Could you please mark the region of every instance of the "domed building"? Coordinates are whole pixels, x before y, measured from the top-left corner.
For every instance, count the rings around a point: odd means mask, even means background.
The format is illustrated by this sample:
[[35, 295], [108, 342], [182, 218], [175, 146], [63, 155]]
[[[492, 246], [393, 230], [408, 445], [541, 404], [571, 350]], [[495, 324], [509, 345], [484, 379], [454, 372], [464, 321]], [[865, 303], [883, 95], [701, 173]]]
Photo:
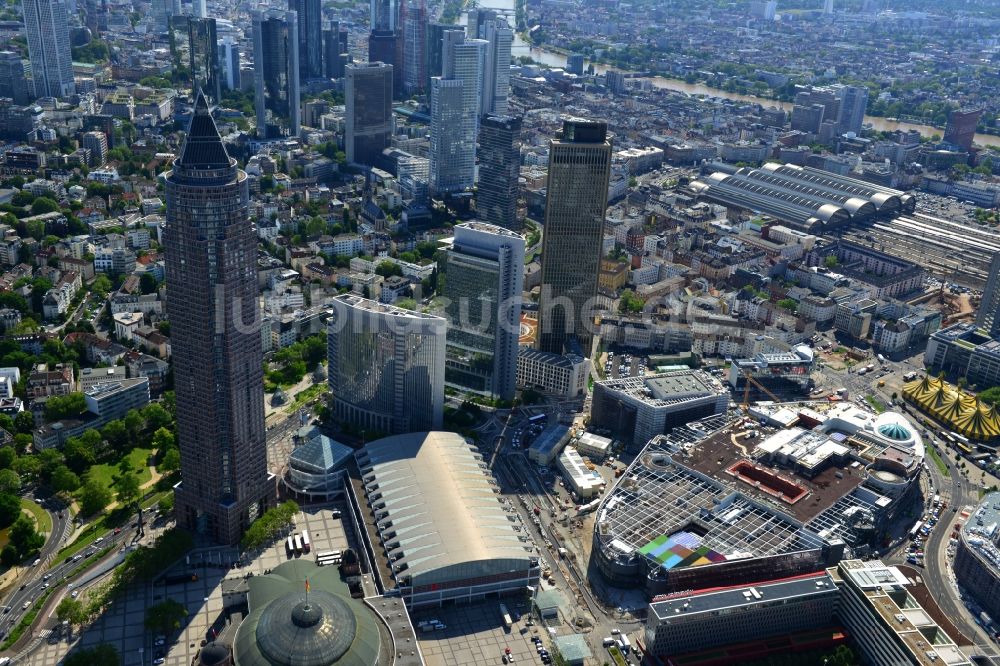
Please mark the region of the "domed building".
[[361, 600], [351, 598], [348, 587], [335, 567], [319, 567], [307, 560], [292, 560], [281, 564], [268, 574], [249, 579], [249, 614], [239, 627], [233, 647], [233, 663], [238, 666], [374, 666], [391, 661], [390, 639], [379, 619]]

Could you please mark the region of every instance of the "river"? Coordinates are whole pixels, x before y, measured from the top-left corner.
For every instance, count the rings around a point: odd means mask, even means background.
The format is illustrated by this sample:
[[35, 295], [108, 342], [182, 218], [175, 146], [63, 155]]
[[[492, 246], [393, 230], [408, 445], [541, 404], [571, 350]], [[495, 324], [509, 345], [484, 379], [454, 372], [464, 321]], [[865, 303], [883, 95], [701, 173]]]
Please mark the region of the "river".
[[[648, 77], [654, 87], [681, 92], [696, 96], [709, 96], [761, 104], [765, 106], [778, 106], [790, 112], [792, 107], [791, 103], [725, 91], [698, 83], [693, 84], [677, 79], [655, 76]], [[530, 56], [535, 62], [552, 67], [562, 68], [566, 67], [566, 56], [558, 52], [542, 48], [531, 47], [515, 32], [514, 44], [512, 50], [513, 57]], [[878, 131], [915, 130], [925, 137], [944, 134], [942, 130], [933, 126], [886, 120], [886, 118], [865, 115], [865, 121]], [[513, 21], [514, 9], [514, 0], [488, 0], [479, 7], [489, 8], [508, 13], [509, 20]], [[1000, 147], [1000, 136], [975, 134], [975, 142], [985, 146]], [[601, 75], [613, 67], [594, 63], [595, 72]], [[460, 21], [464, 26], [467, 17], [463, 14]]]

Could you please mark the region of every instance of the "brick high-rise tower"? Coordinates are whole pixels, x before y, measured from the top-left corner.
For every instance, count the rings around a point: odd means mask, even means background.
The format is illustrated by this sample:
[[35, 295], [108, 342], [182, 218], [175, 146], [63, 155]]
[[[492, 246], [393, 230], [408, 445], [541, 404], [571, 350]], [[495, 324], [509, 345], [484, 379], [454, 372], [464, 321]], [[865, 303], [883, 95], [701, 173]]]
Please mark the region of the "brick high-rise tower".
[[265, 442], [262, 357], [256, 277], [257, 238], [248, 216], [249, 198], [247, 176], [227, 154], [204, 96], [199, 92], [185, 145], [166, 177], [167, 220], [164, 236], [172, 351], [174, 362], [178, 443], [181, 455], [181, 483], [175, 494], [177, 525], [227, 544], [236, 543], [250, 523], [273, 500], [274, 488], [268, 484]]

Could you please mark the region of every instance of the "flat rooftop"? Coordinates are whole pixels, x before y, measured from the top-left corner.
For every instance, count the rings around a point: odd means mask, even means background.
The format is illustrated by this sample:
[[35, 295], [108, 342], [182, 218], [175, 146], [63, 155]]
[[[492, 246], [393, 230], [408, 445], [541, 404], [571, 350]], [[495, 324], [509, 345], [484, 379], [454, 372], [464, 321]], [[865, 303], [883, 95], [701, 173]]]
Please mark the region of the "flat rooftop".
[[639, 377], [631, 377], [607, 380], [599, 384], [610, 390], [656, 406], [665, 406], [728, 392], [717, 382], [704, 372], [696, 370], [686, 370]]
[[650, 605], [650, 609], [659, 621], [669, 621], [671, 617], [682, 614], [686, 616], [754, 605], [763, 601], [771, 603], [785, 599], [792, 600], [818, 594], [837, 594], [834, 580], [828, 573], [822, 571], [810, 574], [750, 585], [743, 585], [694, 591], [672, 595], [668, 599], [654, 600]]
[[[765, 501], [775, 501], [772, 494], [758, 488], [753, 484], [744, 482], [742, 477], [728, 475], [726, 471], [742, 460], [754, 460], [755, 443], [735, 436], [744, 429], [737, 426], [729, 426], [690, 448], [684, 463], [696, 470], [713, 478], [728, 478], [733, 480], [734, 487], [748, 496]], [[794, 470], [781, 467], [765, 466], [782, 477], [805, 489], [807, 495], [793, 504], [782, 504], [782, 509], [804, 523], [808, 522], [836, 503], [840, 499], [851, 492], [864, 481], [863, 470], [831, 464], [813, 477], [808, 479], [796, 474]]]

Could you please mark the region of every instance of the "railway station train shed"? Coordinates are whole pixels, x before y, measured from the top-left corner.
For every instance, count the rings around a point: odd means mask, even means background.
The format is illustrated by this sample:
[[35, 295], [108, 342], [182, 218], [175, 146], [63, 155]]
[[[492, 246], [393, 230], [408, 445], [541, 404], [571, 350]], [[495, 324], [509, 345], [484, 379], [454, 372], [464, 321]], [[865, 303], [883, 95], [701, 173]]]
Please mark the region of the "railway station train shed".
[[729, 168], [717, 171], [692, 182], [689, 186], [692, 192], [710, 201], [732, 208], [739, 208], [764, 213], [812, 233], [825, 233], [855, 223], [866, 222], [878, 217], [889, 217], [914, 211], [916, 198], [901, 191], [876, 185], [860, 180], [808, 167], [769, 163], [759, 168]]

